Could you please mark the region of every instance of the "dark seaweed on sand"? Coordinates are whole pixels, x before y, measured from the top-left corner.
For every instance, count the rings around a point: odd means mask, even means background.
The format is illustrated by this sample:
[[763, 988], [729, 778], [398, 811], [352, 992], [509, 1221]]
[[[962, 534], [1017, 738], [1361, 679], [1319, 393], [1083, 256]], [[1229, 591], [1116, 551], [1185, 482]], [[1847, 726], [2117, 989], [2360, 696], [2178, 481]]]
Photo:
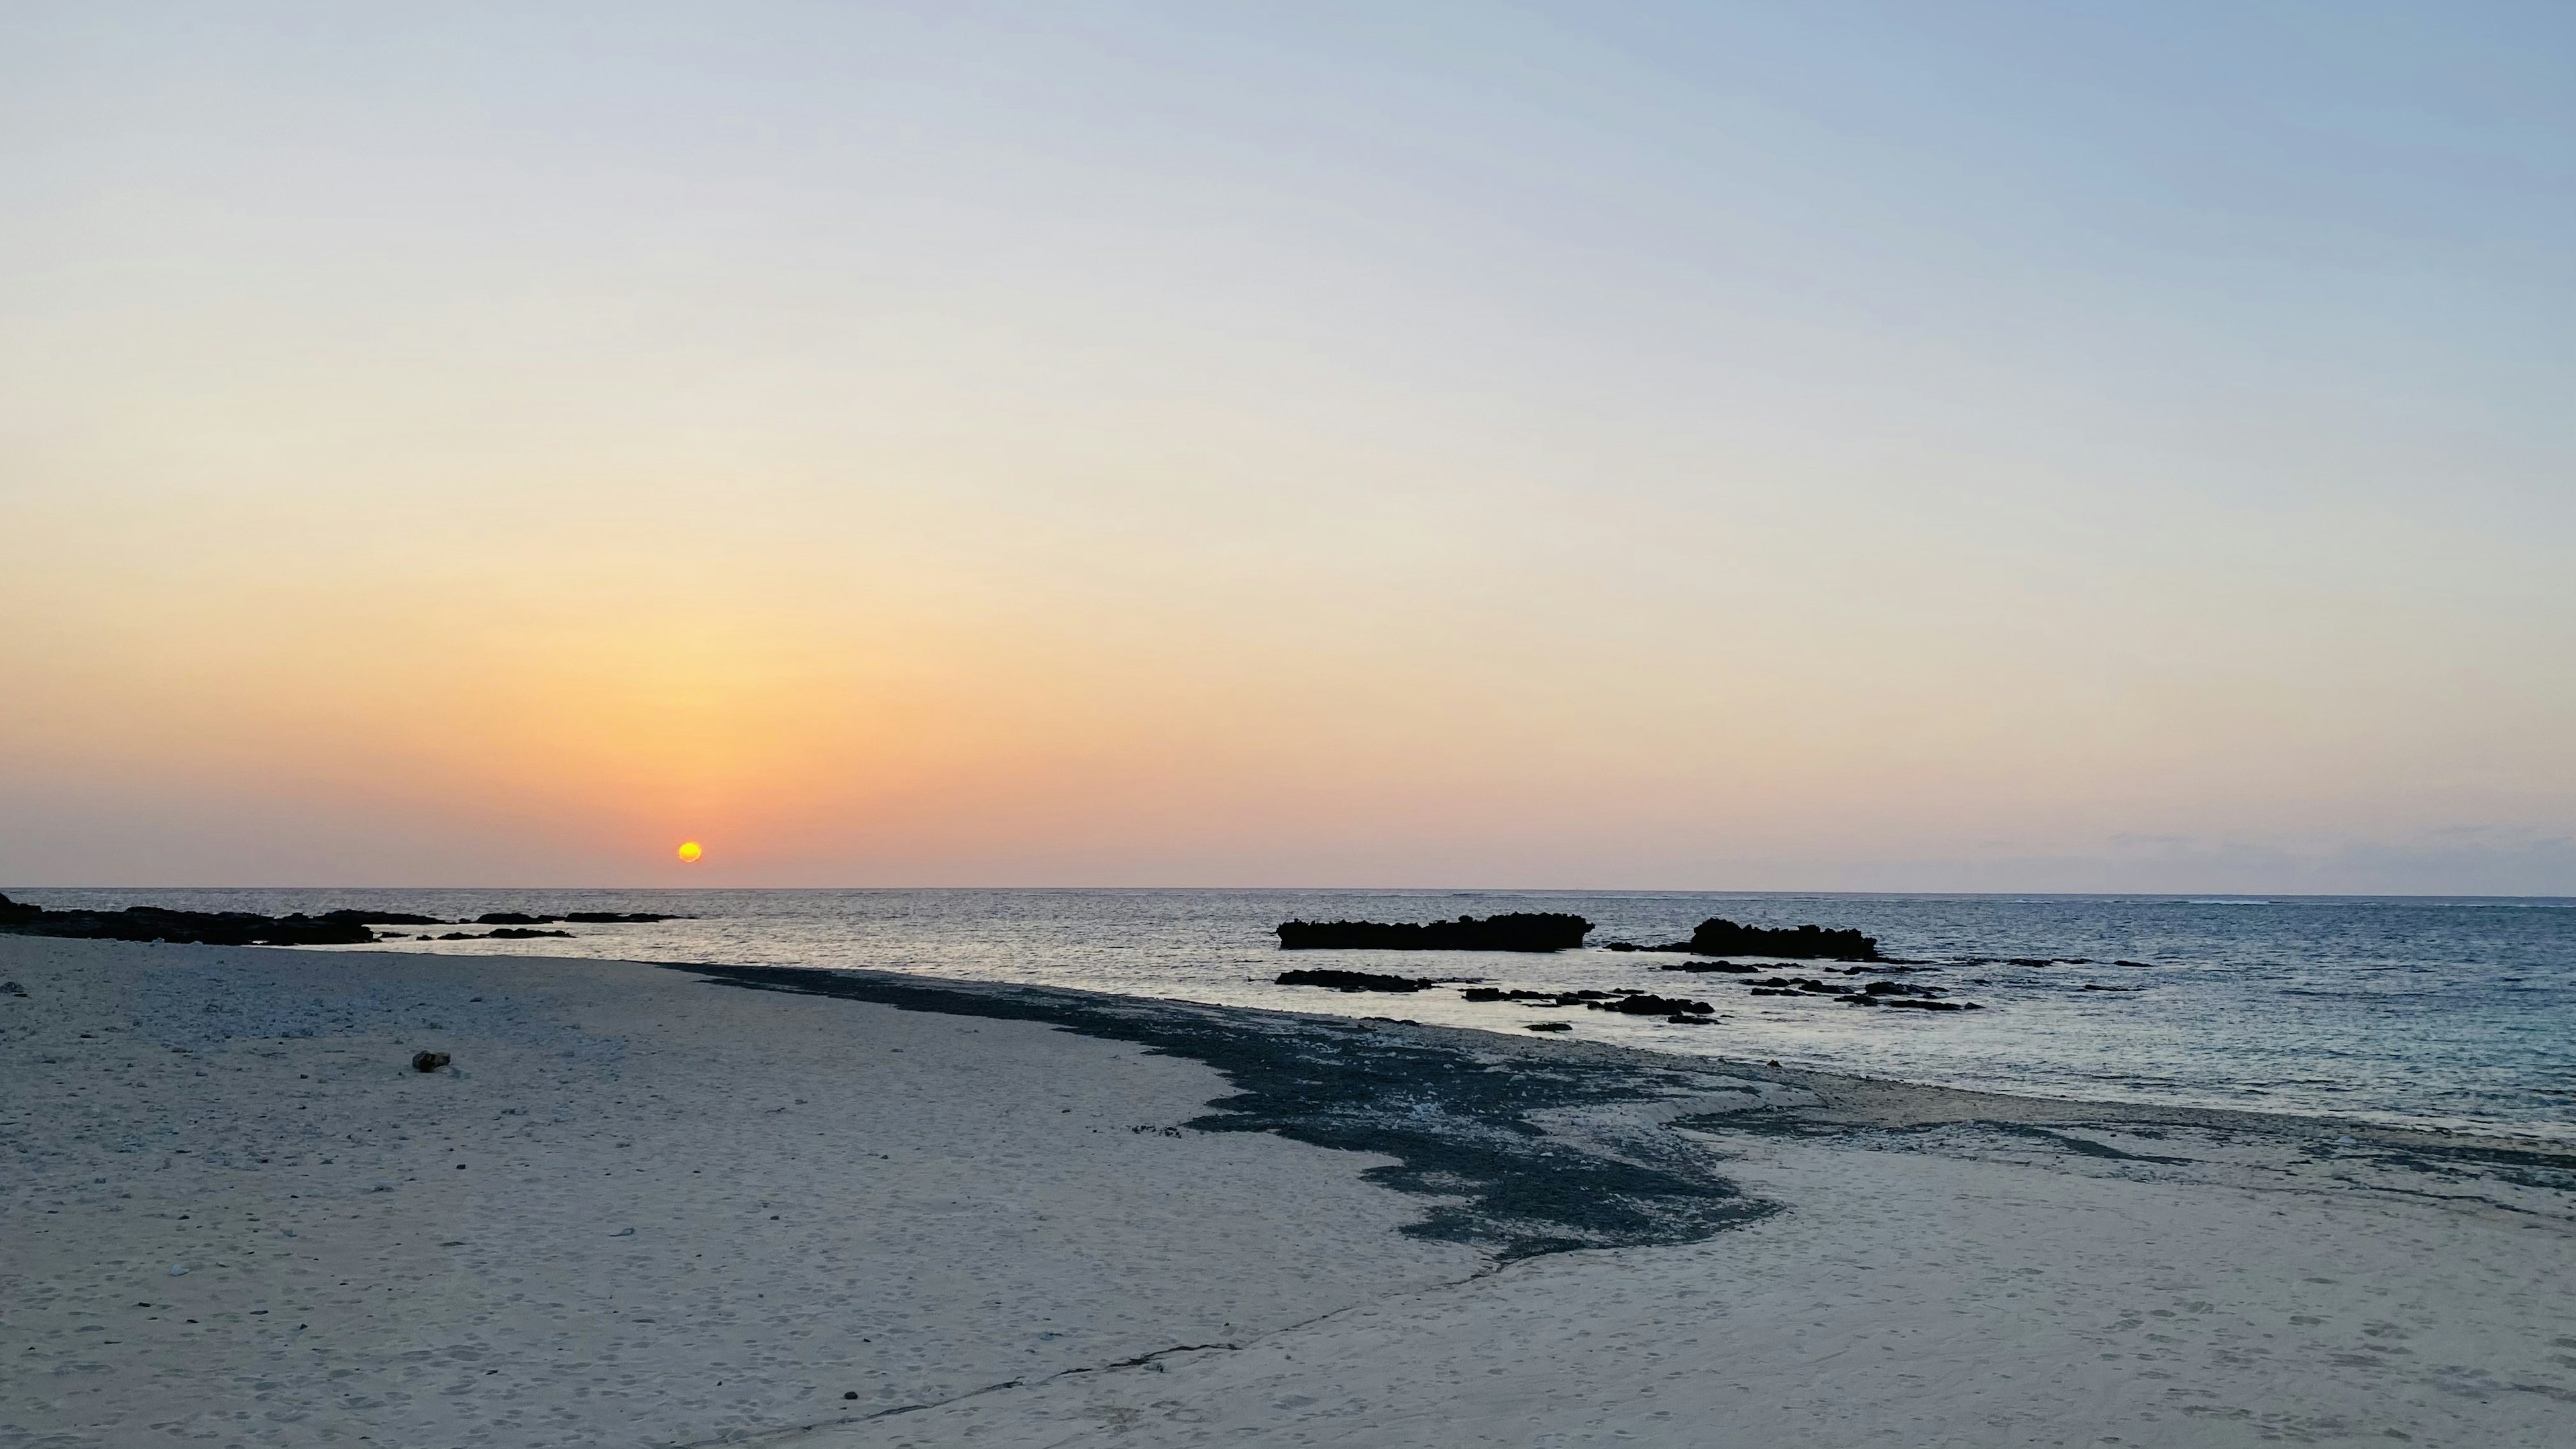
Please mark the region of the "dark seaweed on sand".
[[1409, 1235], [1478, 1245], [1505, 1260], [1574, 1249], [1695, 1241], [1774, 1210], [1716, 1174], [1717, 1153], [1681, 1135], [1653, 1128], [1595, 1138], [1545, 1131], [1533, 1117], [1570, 1107], [1658, 1099], [1671, 1089], [1701, 1086], [1696, 1075], [1623, 1068], [1572, 1058], [1496, 1071], [1470, 1052], [1355, 1023], [1289, 1018], [1030, 987], [958, 986], [872, 973], [747, 966], [673, 965], [731, 986], [862, 1000], [916, 1011], [1043, 1022], [1083, 1035], [1140, 1043], [1158, 1052], [1205, 1062], [1238, 1089], [1186, 1126], [1200, 1131], [1267, 1131], [1301, 1142], [1397, 1159], [1363, 1174], [1380, 1185], [1437, 1199]]

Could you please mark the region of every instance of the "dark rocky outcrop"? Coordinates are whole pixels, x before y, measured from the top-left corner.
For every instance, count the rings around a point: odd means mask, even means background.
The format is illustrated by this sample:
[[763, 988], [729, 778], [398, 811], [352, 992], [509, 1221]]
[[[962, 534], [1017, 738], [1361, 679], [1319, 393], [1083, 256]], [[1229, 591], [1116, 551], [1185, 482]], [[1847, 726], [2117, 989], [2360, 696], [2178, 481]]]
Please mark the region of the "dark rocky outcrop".
[[[472, 924], [521, 927], [562, 923], [599, 924], [649, 923], [680, 919], [696, 919], [689, 916], [644, 912], [576, 911], [559, 914], [536, 915], [510, 911], [493, 911], [476, 917]], [[437, 923], [420, 919], [412, 923]]]
[[1872, 980], [1856, 990], [1805, 977], [1773, 977], [1750, 984], [1751, 996], [1829, 997], [1844, 1005], [1944, 1011], [1981, 1010], [1980, 1004], [1937, 1000], [1945, 994], [1940, 988], [1886, 980]]
[[198, 912], [137, 905], [116, 911], [46, 909], [0, 896], [0, 933], [66, 938], [224, 945], [293, 945], [360, 944], [376, 940], [374, 932], [358, 921], [330, 916], [312, 917], [299, 913], [277, 918], [246, 912]]
[[1638, 993], [1621, 995], [1605, 1000], [1587, 1003], [1590, 1009], [1608, 1011], [1622, 1014], [1674, 1016], [1711, 1013], [1715, 1010], [1710, 1003]]
[[1325, 922], [1288, 921], [1275, 928], [1283, 949], [1475, 950], [1529, 952], [1551, 952], [1580, 946], [1592, 924], [1582, 916], [1564, 913], [1507, 913], [1481, 919], [1463, 915], [1456, 920], [1423, 924], [1347, 921]]
[[430, 916], [397, 912], [374, 912], [351, 909], [341, 909], [324, 913], [315, 919], [366, 925], [400, 925], [419, 926], [448, 923], [441, 918]]
[[1314, 969], [1285, 971], [1276, 978], [1276, 984], [1320, 986], [1347, 992], [1370, 991], [1408, 993], [1422, 990], [1435, 983], [1431, 980], [1342, 970]]
[[1855, 929], [1828, 929], [1810, 924], [1792, 928], [1770, 928], [1738, 924], [1724, 918], [1712, 918], [1699, 924], [1689, 942], [1680, 948], [1693, 954], [1709, 956], [1748, 955], [1804, 960], [1879, 961], [1876, 940]]
[[1563, 1021], [1543, 1021], [1525, 1024], [1525, 1029], [1535, 1032], [1563, 1032], [1571, 1030], [1571, 1024]]
[[1844, 988], [1812, 978], [1793, 978], [1776, 976], [1752, 983], [1758, 992], [1767, 989], [1777, 991], [1795, 991], [1828, 995], [1843, 994]]
[[1659, 964], [1655, 969], [1668, 972], [1703, 973], [1758, 974], [1764, 967], [1728, 961], [1694, 962]]
[[422, 1073], [432, 1073], [448, 1066], [451, 1061], [450, 1055], [442, 1052], [422, 1051], [415, 1054], [411, 1061], [412, 1070]]
[[433, 938], [425, 935], [417, 938], [425, 940], [456, 941], [494, 939], [506, 939], [571, 938], [574, 934], [568, 931], [518, 927], [505, 927], [485, 933], [449, 932]]

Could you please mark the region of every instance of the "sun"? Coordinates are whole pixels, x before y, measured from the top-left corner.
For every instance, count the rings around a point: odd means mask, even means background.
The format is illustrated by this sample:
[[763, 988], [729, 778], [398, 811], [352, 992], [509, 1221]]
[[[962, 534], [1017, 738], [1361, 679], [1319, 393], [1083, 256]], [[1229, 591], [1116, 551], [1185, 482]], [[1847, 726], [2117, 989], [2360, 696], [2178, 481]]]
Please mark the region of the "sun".
[[677, 847], [676, 855], [681, 862], [694, 864], [701, 858], [703, 851], [699, 843], [693, 840], [684, 842]]

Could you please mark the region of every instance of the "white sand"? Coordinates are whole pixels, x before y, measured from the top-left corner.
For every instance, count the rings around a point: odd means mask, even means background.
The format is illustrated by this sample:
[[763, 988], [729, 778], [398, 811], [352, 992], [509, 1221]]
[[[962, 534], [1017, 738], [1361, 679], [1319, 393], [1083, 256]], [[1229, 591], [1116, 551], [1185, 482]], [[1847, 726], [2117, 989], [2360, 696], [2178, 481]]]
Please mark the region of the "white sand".
[[1454, 1289], [1388, 1299], [1243, 1350], [969, 1400], [941, 1410], [787, 1443], [837, 1446], [1294, 1444], [1305, 1445], [2237, 1445], [2269, 1442], [2576, 1445], [2576, 1257], [2565, 1218], [2541, 1224], [2352, 1192], [2251, 1189], [2028, 1164], [1797, 1143], [1763, 1147], [1741, 1176], [1794, 1210], [1698, 1245], [1560, 1255]]
[[[1698, 1244], [1557, 1254], [1492, 1271], [1473, 1249], [1401, 1236], [1426, 1203], [1359, 1180], [1370, 1159], [1249, 1133], [1163, 1133], [1228, 1089], [1210, 1068], [1048, 1028], [713, 986], [671, 970], [616, 964], [0, 940], [0, 977], [27, 985], [0, 1013], [0, 1445], [152, 1444], [1475, 1445], [2576, 1444], [2576, 1206], [2562, 1190], [2488, 1167], [2420, 1172], [2382, 1152], [2239, 1128], [2123, 1130], [2115, 1113], [2029, 1110], [2081, 1142], [2172, 1162], [2068, 1154], [2059, 1143], [1978, 1124], [1803, 1138], [1713, 1124], [1742, 1184], [1785, 1210]], [[2012, 1115], [1950, 1094], [1854, 1089], [1878, 1120]], [[463, 1072], [420, 1076], [403, 1064], [418, 1046], [451, 1051]]]

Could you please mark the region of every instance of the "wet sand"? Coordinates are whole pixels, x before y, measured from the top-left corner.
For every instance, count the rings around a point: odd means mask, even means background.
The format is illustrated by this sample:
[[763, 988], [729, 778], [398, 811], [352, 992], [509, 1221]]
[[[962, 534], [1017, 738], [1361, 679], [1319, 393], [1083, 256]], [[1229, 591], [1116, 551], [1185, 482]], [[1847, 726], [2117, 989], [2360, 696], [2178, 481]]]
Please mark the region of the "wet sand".
[[[881, 975], [1, 939], [0, 1068], [0, 1444], [1440, 1444], [2178, 1444], [2390, 1442], [2565, 1445], [2576, 1395], [2576, 1161], [2475, 1139], [2278, 1118], [1994, 1097], [1530, 1038]], [[411, 1072], [418, 1049], [449, 1052], [453, 1070]]]

